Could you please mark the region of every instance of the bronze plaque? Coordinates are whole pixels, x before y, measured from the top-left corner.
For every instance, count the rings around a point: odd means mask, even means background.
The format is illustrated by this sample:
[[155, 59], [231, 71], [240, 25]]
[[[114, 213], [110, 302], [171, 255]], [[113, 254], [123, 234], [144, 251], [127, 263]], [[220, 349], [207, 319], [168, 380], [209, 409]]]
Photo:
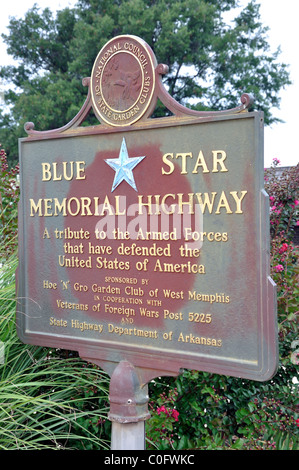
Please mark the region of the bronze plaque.
[[[272, 377], [277, 368], [277, 346], [275, 285], [269, 276], [269, 216], [268, 197], [263, 188], [263, 134], [262, 113], [242, 113], [238, 115], [188, 119], [179, 122], [175, 119], [157, 120], [150, 126], [127, 127], [116, 132], [114, 128], [85, 129], [75, 132], [28, 137], [20, 140], [21, 192], [19, 232], [20, 248], [19, 252], [17, 327], [20, 338], [26, 343], [77, 350], [82, 357], [115, 363], [125, 359], [137, 367], [152, 369], [168, 374], [177, 374], [182, 367], [258, 380], [266, 380]], [[142, 59], [122, 43], [115, 43], [110, 56], [105, 47], [95, 63], [91, 85], [95, 97], [98, 88], [111, 114], [126, 113], [139, 102], [147, 75], [151, 76], [151, 69], [142, 68]], [[131, 103], [125, 99], [113, 102], [102, 76], [116, 69], [128, 74], [122, 54], [129, 54], [138, 85]], [[101, 82], [97, 83], [96, 72], [103, 57], [108, 57], [103, 66]], [[126, 86], [113, 77], [113, 83], [125, 92]], [[98, 112], [103, 114], [103, 108], [97, 106]]]
[[132, 124], [141, 118], [148, 110], [151, 104], [152, 97], [155, 87], [155, 59], [151, 51], [143, 40], [137, 37], [131, 36], [119, 36], [110, 41], [102, 48], [97, 57], [94, 64], [91, 76], [91, 92], [95, 112], [100, 120], [114, 126], [126, 126]]

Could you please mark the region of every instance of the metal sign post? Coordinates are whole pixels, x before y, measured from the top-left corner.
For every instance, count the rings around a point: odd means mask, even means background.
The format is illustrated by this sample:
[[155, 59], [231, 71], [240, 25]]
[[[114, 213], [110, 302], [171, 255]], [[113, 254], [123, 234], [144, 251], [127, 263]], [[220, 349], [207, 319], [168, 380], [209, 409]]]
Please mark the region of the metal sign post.
[[[240, 107], [221, 112], [198, 112], [178, 104], [167, 92], [162, 83], [162, 75], [167, 73], [167, 67], [157, 62], [152, 50], [143, 40], [134, 36], [118, 36], [107, 43], [98, 54], [90, 77], [82, 81], [89, 88], [86, 100], [78, 115], [62, 128], [42, 132], [34, 129], [34, 123], [26, 123], [27, 138], [20, 139], [19, 265], [17, 275], [18, 310], [16, 314], [18, 335], [24, 343], [74, 350], [83, 358], [102, 367], [111, 377], [109, 418], [112, 422], [112, 448], [144, 447], [144, 422], [149, 417], [147, 385], [152, 378], [168, 375], [177, 376], [183, 368], [192, 369], [262, 381], [268, 380], [276, 373], [278, 358], [276, 311], [276, 287], [270, 276], [269, 247], [269, 203], [263, 184], [263, 113], [247, 111], [252, 102], [250, 95], [242, 94]], [[158, 99], [171, 111], [172, 117], [150, 119]], [[96, 126], [80, 126], [92, 109], [100, 123]]]
[[148, 410], [148, 386], [140, 384], [140, 378], [133, 365], [126, 361], [122, 361], [116, 368], [111, 378], [109, 399], [110, 401], [110, 412], [108, 417], [112, 422], [112, 431], [111, 450], [145, 450], [145, 420], [150, 417]]
[[112, 421], [112, 426], [111, 450], [145, 450], [145, 425], [144, 421], [135, 422], [126, 424]]

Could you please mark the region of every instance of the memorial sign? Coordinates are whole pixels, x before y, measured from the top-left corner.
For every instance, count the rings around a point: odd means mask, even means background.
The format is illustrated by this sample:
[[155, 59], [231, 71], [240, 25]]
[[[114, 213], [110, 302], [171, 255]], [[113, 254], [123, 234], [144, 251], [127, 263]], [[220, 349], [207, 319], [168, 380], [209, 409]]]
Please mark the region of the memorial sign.
[[[242, 96], [243, 104], [237, 109], [214, 113], [192, 111], [176, 103], [163, 88], [161, 77], [166, 67], [158, 64], [149, 46], [140, 39], [132, 36], [119, 36], [106, 44], [95, 61], [90, 80], [85, 80], [89, 90], [86, 102], [78, 115], [63, 128], [45, 132], [36, 131], [30, 122], [26, 127], [29, 136], [20, 140], [21, 194], [20, 206], [17, 329], [22, 342], [79, 351], [80, 356], [111, 370], [121, 361], [127, 361], [136, 368], [150, 370], [152, 376], [178, 374], [183, 367], [258, 380], [269, 380], [275, 372], [277, 365], [276, 298], [275, 285], [269, 275], [269, 214], [268, 197], [263, 188], [263, 113], [247, 111], [248, 95]], [[150, 119], [158, 98], [172, 111], [173, 117]], [[101, 123], [97, 126], [79, 127], [92, 108]]]

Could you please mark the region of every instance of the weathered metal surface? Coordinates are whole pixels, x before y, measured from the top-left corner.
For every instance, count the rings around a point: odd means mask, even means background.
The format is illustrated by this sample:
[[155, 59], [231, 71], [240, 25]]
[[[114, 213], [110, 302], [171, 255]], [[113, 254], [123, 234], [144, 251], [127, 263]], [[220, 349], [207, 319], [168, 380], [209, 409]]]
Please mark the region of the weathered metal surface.
[[95, 61], [91, 75], [91, 93], [93, 108], [99, 120], [113, 126], [119, 126], [121, 127], [133, 124], [139, 120], [144, 116], [148, 116], [154, 109], [156, 103], [153, 97], [155, 90], [155, 69], [157, 65], [156, 59], [152, 51], [142, 39], [134, 36], [118, 36], [107, 43], [99, 53]]
[[121, 361], [115, 369], [111, 377], [109, 399], [110, 405], [109, 420], [123, 423], [144, 421], [150, 417], [148, 410], [148, 400], [149, 400], [147, 384], [142, 383], [141, 377], [133, 365], [126, 361]]
[[[177, 371], [182, 367], [216, 368], [218, 372], [253, 376], [274, 373], [267, 368], [275, 356], [274, 320], [269, 301], [274, 295], [267, 268], [268, 246], [267, 234], [268, 206], [259, 175], [262, 159], [260, 153], [260, 115], [251, 113], [232, 118], [223, 118], [207, 122], [143, 131], [130, 129], [121, 134], [83, 136], [36, 141], [25, 140], [21, 142], [22, 192], [21, 200], [23, 217], [20, 228], [22, 243], [20, 254], [20, 288], [21, 306], [18, 310], [25, 342], [32, 339], [71, 348], [87, 348], [104, 359], [118, 362], [124, 357], [137, 366], [154, 364], [162, 370]], [[138, 193], [125, 180], [111, 193], [115, 172], [105, 161], [118, 158], [124, 135], [129, 157], [146, 156], [133, 170]], [[206, 205], [203, 215], [203, 226], [196, 230], [194, 214], [183, 222], [183, 214], [170, 214], [173, 203], [179, 207], [184, 202], [198, 202], [200, 196]], [[213, 172], [213, 152], [217, 150], [226, 152], [223, 171]], [[197, 166], [200, 152], [205, 156], [206, 167]], [[67, 179], [74, 172], [72, 180], [58, 179], [63, 175], [64, 161]], [[52, 174], [50, 181], [43, 181], [43, 163], [47, 163], [48, 174], [44, 169], [44, 180]], [[181, 250], [189, 242], [191, 256]], [[161, 222], [167, 224], [164, 229], [154, 227]], [[154, 240], [161, 232], [165, 240]], [[212, 344], [197, 344], [193, 341], [207, 342]], [[178, 155], [186, 154], [186, 162]]]
[[[120, 361], [131, 364], [143, 384], [158, 375], [177, 375], [183, 367], [258, 380], [269, 380], [277, 369], [276, 290], [269, 274], [269, 213], [268, 198], [263, 188], [263, 113], [242, 113], [249, 103], [249, 96], [244, 94], [241, 108], [219, 113], [195, 113], [175, 103], [162, 87], [160, 74], [165, 72], [164, 66], [156, 66], [155, 84], [148, 107], [137, 122], [117, 127], [106, 123], [93, 127], [78, 127], [94, 104], [95, 84], [82, 109], [70, 124], [61, 129], [47, 132], [34, 131], [32, 123], [25, 126], [30, 137], [20, 140], [21, 188], [19, 231], [19, 256], [17, 326], [20, 338], [26, 343], [77, 350], [81, 357], [101, 365], [112, 377]], [[158, 96], [176, 115], [162, 119], [148, 119], [152, 103]], [[104, 94], [112, 111], [120, 110], [110, 102], [106, 90]]]

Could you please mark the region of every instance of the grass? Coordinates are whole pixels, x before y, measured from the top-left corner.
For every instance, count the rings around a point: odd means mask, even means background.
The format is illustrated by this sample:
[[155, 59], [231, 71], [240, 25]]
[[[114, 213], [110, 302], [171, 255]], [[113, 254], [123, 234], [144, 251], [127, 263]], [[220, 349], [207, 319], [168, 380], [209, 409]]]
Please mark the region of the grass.
[[17, 255], [13, 253], [0, 267], [0, 339], [4, 352], [0, 366], [0, 450], [83, 449], [106, 450], [110, 448], [109, 424], [107, 420], [109, 379], [107, 374], [95, 366], [87, 363], [76, 357], [66, 357], [65, 351], [55, 350], [23, 344], [18, 338], [15, 325], [16, 302], [14, 277], [17, 266]]

